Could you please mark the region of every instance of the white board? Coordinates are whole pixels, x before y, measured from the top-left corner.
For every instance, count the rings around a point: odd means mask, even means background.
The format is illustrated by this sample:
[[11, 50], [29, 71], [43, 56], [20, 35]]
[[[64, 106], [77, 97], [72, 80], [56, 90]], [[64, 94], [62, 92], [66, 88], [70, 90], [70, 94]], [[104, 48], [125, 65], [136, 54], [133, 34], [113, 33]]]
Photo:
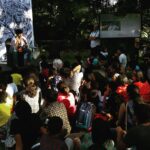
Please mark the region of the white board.
[[122, 16], [120, 15], [116, 16], [109, 14], [101, 14], [101, 38], [125, 38], [130, 37], [128, 38], [135, 37], [140, 37], [141, 29], [141, 18], [140, 14], [129, 14]]

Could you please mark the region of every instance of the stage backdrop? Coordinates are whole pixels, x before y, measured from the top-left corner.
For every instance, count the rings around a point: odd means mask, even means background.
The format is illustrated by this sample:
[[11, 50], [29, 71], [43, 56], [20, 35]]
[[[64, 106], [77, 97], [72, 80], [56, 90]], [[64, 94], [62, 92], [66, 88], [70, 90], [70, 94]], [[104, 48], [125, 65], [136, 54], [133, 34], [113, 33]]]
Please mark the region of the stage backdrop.
[[141, 27], [141, 18], [140, 14], [129, 14], [122, 16], [116, 16], [109, 14], [102, 14], [101, 17], [101, 38], [125, 38], [140, 37]]
[[16, 28], [20, 28], [23, 29], [23, 32], [25, 36], [28, 40], [30, 47], [34, 47], [34, 42], [33, 25], [32, 6], [32, 0], [0, 0], [0, 61], [5, 61], [6, 59], [5, 55], [6, 55], [5, 41], [8, 39], [13, 37], [14, 35], [14, 31]]

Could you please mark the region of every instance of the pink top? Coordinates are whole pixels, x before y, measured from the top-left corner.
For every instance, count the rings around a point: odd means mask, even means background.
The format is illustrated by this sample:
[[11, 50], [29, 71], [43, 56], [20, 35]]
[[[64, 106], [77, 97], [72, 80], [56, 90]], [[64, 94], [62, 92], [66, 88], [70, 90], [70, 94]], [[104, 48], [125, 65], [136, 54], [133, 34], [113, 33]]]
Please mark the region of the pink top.
[[67, 110], [68, 114], [68, 116], [73, 116], [75, 114], [76, 110], [75, 99], [73, 94], [71, 93], [66, 94], [64, 93], [59, 92], [58, 94], [57, 101], [64, 104]]

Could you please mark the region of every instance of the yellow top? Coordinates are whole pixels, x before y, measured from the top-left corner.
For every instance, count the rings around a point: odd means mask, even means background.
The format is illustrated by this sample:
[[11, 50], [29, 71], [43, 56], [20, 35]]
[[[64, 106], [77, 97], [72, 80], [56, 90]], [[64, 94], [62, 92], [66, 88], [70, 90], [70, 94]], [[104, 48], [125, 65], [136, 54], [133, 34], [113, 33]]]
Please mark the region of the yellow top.
[[11, 111], [12, 105], [5, 103], [0, 103], [0, 127], [6, 124], [11, 114]]

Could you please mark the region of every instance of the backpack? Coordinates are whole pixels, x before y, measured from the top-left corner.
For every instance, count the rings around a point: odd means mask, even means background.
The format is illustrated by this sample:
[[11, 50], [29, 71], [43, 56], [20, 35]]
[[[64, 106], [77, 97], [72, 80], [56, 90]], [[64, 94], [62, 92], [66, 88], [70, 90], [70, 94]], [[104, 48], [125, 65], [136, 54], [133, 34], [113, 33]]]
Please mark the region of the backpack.
[[79, 106], [79, 107], [77, 115], [76, 123], [76, 127], [77, 127], [89, 130], [90, 129], [92, 125], [92, 121], [94, 116], [94, 108], [95, 110], [94, 104], [93, 104], [90, 102], [85, 102], [83, 103]]

